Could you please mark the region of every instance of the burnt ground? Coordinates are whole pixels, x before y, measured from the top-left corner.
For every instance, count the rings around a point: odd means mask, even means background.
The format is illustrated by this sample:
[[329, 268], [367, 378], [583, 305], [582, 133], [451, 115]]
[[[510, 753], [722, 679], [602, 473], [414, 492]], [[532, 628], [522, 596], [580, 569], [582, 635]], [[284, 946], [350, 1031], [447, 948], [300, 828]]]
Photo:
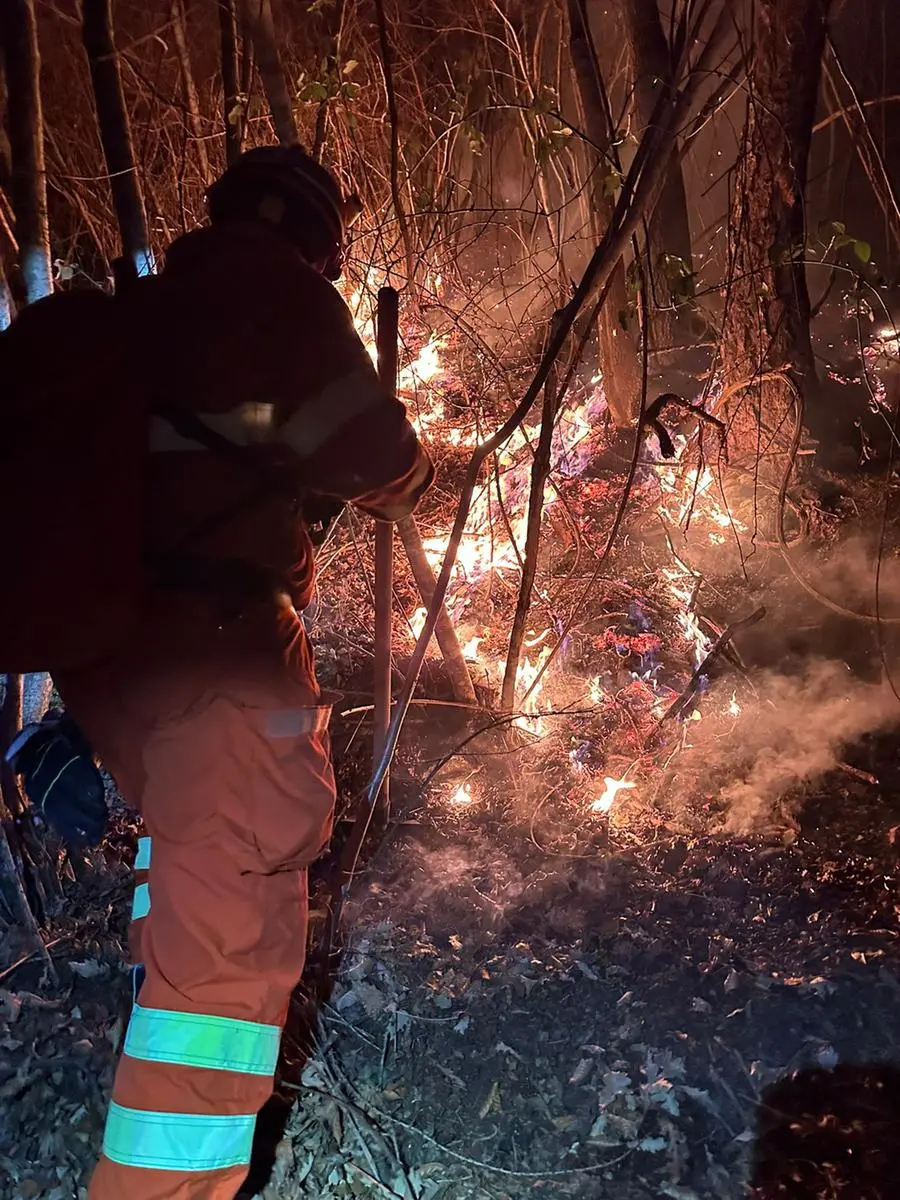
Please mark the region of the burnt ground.
[[[360, 880], [349, 912], [350, 944], [319, 1029], [319, 1050], [305, 1068], [300, 1101], [278, 1155], [269, 1197], [411, 1197], [450, 1200], [545, 1195], [583, 1197], [886, 1197], [897, 1195], [892, 1151], [900, 1128], [900, 961], [896, 918], [900, 797], [842, 775], [831, 775], [806, 798], [790, 840], [678, 836], [662, 829], [642, 844], [611, 830], [608, 845], [583, 845], [578, 857], [548, 856], [535, 846], [533, 825], [477, 812], [404, 826]], [[66, 916], [51, 933], [58, 985], [43, 981], [37, 958], [0, 972], [0, 1163], [3, 1200], [81, 1196], [95, 1154], [128, 992], [120, 951], [128, 905], [127, 828], [121, 829], [122, 862], [99, 862], [67, 884]], [[888, 767], [897, 747], [886, 741], [870, 751]], [[10, 934], [3, 942], [13, 958], [20, 952]]]

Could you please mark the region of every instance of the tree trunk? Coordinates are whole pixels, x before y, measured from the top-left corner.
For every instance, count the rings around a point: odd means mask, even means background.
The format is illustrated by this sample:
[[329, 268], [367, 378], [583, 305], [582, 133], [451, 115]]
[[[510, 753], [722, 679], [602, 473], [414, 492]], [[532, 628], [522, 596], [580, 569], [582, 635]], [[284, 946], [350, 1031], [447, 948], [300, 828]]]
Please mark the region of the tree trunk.
[[189, 126], [194, 142], [202, 180], [205, 186], [211, 182], [210, 168], [200, 114], [200, 105], [191, 63], [184, 0], [172, 0], [171, 17], [171, 26], [182, 79], [182, 87]]
[[139, 275], [151, 274], [153, 270], [143, 198], [136, 170], [131, 134], [114, 42], [110, 0], [83, 0], [83, 39], [89, 63], [101, 140], [111, 187], [114, 207], [122, 239], [123, 255], [134, 264]]
[[52, 271], [47, 202], [42, 110], [39, 83], [40, 61], [33, 0], [1, 0], [0, 5], [0, 25], [6, 74], [11, 176], [11, 197], [15, 220], [15, 233], [25, 302], [30, 303], [52, 292]]
[[[723, 370], [737, 458], [743, 453], [755, 454], [758, 435], [770, 454], [761, 469], [778, 477], [783, 469], [780, 458], [771, 458], [790, 443], [795, 395], [805, 398], [816, 386], [816, 374], [810, 339], [810, 304], [803, 261], [805, 241], [804, 199], [809, 148], [820, 79], [829, 0], [756, 0], [753, 28], [745, 40], [755, 48], [748, 74], [749, 108], [735, 175], [732, 213], [730, 283], [722, 336]], [[753, 381], [770, 372], [783, 372], [784, 378]]]
[[239, 96], [237, 26], [234, 0], [219, 0], [221, 67], [223, 87], [224, 131], [225, 139], [225, 158], [227, 167], [232, 165], [241, 154], [244, 133], [246, 114]]
[[[0, 5], [0, 26], [7, 87], [10, 183], [16, 243], [25, 304], [51, 294], [53, 287], [46, 186], [42, 112], [39, 82], [40, 62], [33, 0], [5, 0]], [[4, 874], [3, 888], [8, 900], [24, 922], [36, 935], [38, 926], [24, 887], [27, 880], [37, 900], [44, 901], [45, 891], [38, 871], [34, 866], [16, 820], [22, 817], [22, 799], [16, 777], [5, 763], [0, 763], [0, 817], [4, 826], [0, 839], [0, 874]], [[23, 676], [13, 674], [6, 676], [3, 704], [0, 710], [0, 750], [4, 750], [21, 726]], [[8, 324], [12, 314], [8, 289], [4, 277], [0, 289], [0, 328]], [[47, 676], [30, 676], [28, 680], [39, 680]]]
[[278, 50], [274, 29], [270, 0], [243, 0], [244, 16], [255, 47], [258, 66], [278, 139], [281, 144], [287, 146], [299, 145], [300, 141], [288, 88]]
[[[645, 273], [650, 282], [648, 293], [651, 320], [650, 343], [654, 349], [664, 349], [684, 341], [690, 334], [687, 307], [678, 310], [675, 303], [681, 293], [686, 300], [693, 270], [691, 233], [681, 163], [674, 158], [654, 212], [646, 223], [647, 236]], [[634, 114], [639, 131], [650, 125], [660, 90], [672, 88], [671, 51], [664, 32], [657, 0], [621, 0], [630, 61]]]
[[[635, 419], [639, 401], [641, 381], [634, 336], [625, 328], [625, 315], [628, 309], [624, 263], [620, 260], [614, 271], [609, 291], [598, 317], [599, 354], [605, 394], [610, 413], [617, 427], [628, 428]], [[568, 8], [571, 56], [586, 135], [595, 146], [604, 149], [611, 145], [612, 133], [601, 83], [597, 58], [589, 29], [586, 0], [567, 0]], [[586, 152], [590, 176], [591, 224], [594, 241], [599, 242], [613, 212], [613, 202], [607, 183], [613, 169], [597, 150], [588, 145]]]

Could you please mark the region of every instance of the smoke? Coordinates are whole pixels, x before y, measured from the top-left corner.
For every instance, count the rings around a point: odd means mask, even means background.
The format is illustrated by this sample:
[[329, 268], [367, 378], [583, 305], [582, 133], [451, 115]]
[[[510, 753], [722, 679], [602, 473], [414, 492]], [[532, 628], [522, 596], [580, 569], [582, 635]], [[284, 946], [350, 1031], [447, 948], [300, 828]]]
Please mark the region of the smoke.
[[[756, 681], [759, 694], [758, 711], [745, 713], [736, 736], [740, 743], [736, 761], [710, 763], [714, 770], [723, 770], [730, 779], [720, 790], [720, 799], [727, 808], [726, 827], [729, 832], [750, 833], [767, 827], [779, 802], [803, 785], [813, 782], [837, 765], [844, 750], [863, 736], [900, 725], [900, 704], [886, 682], [866, 683], [853, 676], [843, 662], [822, 659], [808, 662], [794, 675], [769, 673]], [[702, 747], [708, 763], [710, 746]], [[735, 755], [733, 745], [724, 753]]]
[[879, 606], [882, 616], [892, 616], [898, 613], [896, 598], [900, 593], [900, 560], [890, 553], [883, 555], [879, 569], [877, 546], [872, 538], [859, 535], [843, 539], [838, 550], [826, 558], [810, 550], [801, 565], [804, 574], [817, 589], [849, 609], [873, 613], [875, 609], [876, 579], [878, 576]]

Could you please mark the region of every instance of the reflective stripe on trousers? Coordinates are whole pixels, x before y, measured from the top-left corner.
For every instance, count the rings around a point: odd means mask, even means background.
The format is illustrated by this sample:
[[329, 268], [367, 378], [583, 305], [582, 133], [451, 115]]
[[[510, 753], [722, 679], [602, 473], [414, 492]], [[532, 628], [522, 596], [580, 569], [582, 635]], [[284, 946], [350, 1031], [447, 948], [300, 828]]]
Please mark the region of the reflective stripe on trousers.
[[[141, 1007], [137, 1000], [143, 973], [143, 964], [134, 964], [134, 1001], [123, 1052], [130, 1059], [194, 1069], [225, 1071], [270, 1078], [274, 1074], [280, 1043], [281, 1027], [225, 1017]], [[127, 1107], [113, 1100], [108, 1110], [102, 1153], [112, 1162], [133, 1168], [187, 1172], [207, 1172], [248, 1164], [257, 1114], [220, 1115], [164, 1112]], [[143, 921], [151, 911], [149, 881], [136, 883], [132, 908], [132, 921]], [[151, 838], [141, 837], [134, 865], [136, 876], [151, 870]]]
[[[112, 1101], [108, 1114], [103, 1144], [103, 1155], [122, 1166], [185, 1172], [203, 1172], [244, 1165], [249, 1162], [257, 1112], [225, 1116], [205, 1114], [171, 1113], [130, 1108]], [[135, 1003], [123, 1052], [130, 1059], [268, 1077], [274, 1074], [280, 1040], [280, 1027], [235, 1019], [143, 1008]]]

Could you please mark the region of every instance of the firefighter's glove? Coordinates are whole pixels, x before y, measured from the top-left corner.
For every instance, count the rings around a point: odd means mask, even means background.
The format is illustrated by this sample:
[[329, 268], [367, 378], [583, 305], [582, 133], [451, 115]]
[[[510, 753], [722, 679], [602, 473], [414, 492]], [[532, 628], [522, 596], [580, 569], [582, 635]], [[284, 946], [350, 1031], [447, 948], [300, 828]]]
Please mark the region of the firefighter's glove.
[[64, 842], [73, 846], [96, 845], [103, 839], [107, 828], [108, 816], [103, 779], [94, 761], [90, 745], [75, 723], [58, 711], [50, 710], [40, 722], [26, 726], [13, 741], [5, 756], [14, 771], [22, 777], [24, 789], [31, 805]]
[[314, 546], [319, 547], [325, 540], [331, 526], [344, 510], [345, 502], [337, 498], [317, 493], [307, 493], [302, 499], [301, 513]]

